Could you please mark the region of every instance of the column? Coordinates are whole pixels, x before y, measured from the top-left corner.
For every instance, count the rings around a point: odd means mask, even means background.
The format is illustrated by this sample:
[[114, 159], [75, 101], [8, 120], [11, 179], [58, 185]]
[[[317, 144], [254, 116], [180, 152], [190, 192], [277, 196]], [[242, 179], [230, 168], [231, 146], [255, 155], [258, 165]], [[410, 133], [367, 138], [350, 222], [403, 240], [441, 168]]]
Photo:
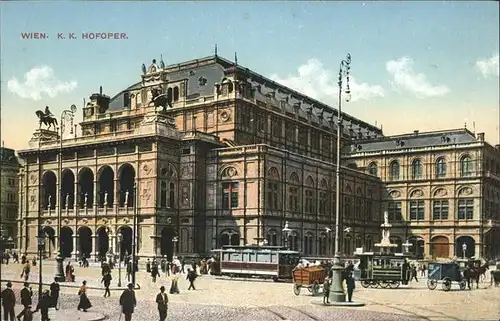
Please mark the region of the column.
[[[100, 199], [100, 196], [97, 188], [98, 182], [98, 180], [94, 180], [94, 187], [93, 191], [94, 191], [93, 203], [93, 207], [94, 211], [93, 215], [97, 215], [98, 211], [98, 196]], [[96, 174], [97, 176], [97, 171]]]
[[[120, 192], [119, 189], [119, 183], [118, 176], [116, 176], [114, 182], [114, 191], [115, 195], [114, 200], [114, 204], [115, 212], [118, 213], [119, 199]], [[116, 171], [115, 170], [115, 175], [117, 175]]]
[[76, 232], [77, 234], [76, 230], [75, 233], [73, 236], [73, 250], [71, 254], [73, 257], [73, 255], [77, 256], [79, 251], [78, 252], [77, 245], [77, 236]]
[[[73, 214], [75, 218], [76, 219], [78, 211], [79, 204], [78, 189], [78, 181], [76, 177], [75, 180], [74, 194], [73, 209]], [[75, 232], [76, 234], [76, 231]]]

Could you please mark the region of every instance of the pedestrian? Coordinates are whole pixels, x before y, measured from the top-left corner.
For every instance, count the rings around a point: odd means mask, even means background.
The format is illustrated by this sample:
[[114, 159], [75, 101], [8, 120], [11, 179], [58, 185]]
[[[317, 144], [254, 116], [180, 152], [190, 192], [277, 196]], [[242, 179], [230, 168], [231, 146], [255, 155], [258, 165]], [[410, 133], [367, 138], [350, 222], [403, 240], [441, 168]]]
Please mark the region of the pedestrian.
[[27, 262], [25, 263], [21, 274], [21, 277], [22, 279], [24, 275], [24, 281], [27, 282], [29, 278], [30, 270], [30, 265], [29, 261], [25, 261]]
[[126, 270], [127, 280], [130, 282], [132, 271], [132, 262], [128, 261], [126, 264]]
[[58, 306], [58, 302], [60, 291], [60, 286], [57, 281], [57, 278], [54, 278], [54, 282], [50, 284], [50, 295], [52, 303], [51, 306], [55, 308], [55, 310], [59, 310]]
[[19, 263], [19, 257], [17, 253], [15, 251], [13, 254], [13, 261], [14, 259], [13, 263]]
[[16, 299], [14, 291], [12, 289], [12, 284], [9, 280], [6, 285], [6, 288], [1, 292], [1, 296], [3, 311], [3, 317], [4, 321], [8, 321], [8, 320], [10, 316], [10, 321], [14, 321], [15, 319], [15, 315], [14, 308], [16, 303]]
[[187, 276], [186, 280], [187, 279], [188, 279], [190, 283], [188, 290], [192, 290], [190, 289], [196, 290], [194, 284], [194, 282], [198, 275], [197, 275], [196, 271], [190, 268], [189, 268]]
[[146, 267], [146, 272], [149, 273], [151, 272], [151, 265], [149, 257], [147, 260]]
[[125, 321], [131, 321], [132, 319], [132, 315], [134, 312], [134, 307], [135, 309], [137, 303], [134, 290], [133, 291], [134, 285], [130, 283], [129, 283], [126, 290], [124, 290], [120, 297], [120, 304], [122, 307], [122, 312], [125, 316]]
[[330, 281], [328, 277], [326, 277], [324, 282], [323, 285], [323, 304], [327, 304], [331, 303], [329, 301], [330, 285]]
[[352, 298], [353, 292], [355, 288], [355, 280], [352, 272], [349, 272], [347, 278], [346, 277], [347, 294], [348, 298], [348, 302], [352, 302]]
[[48, 316], [48, 310], [51, 305], [51, 299], [49, 295], [49, 290], [44, 290], [42, 294], [35, 310], [33, 313], [40, 311], [41, 315], [41, 321], [50, 321], [49, 317]]
[[150, 270], [151, 275], [153, 283], [156, 283], [156, 278], [160, 276], [157, 264], [153, 264], [152, 268]]
[[166, 273], [168, 277], [170, 276], [171, 272], [171, 264], [170, 262], [165, 260], [164, 265], [164, 269], [165, 269], [164, 273]]
[[422, 264], [421, 273], [421, 277], [425, 277], [426, 275], [426, 265], [424, 264]]
[[87, 308], [88, 309], [92, 307], [92, 305], [87, 295], [87, 285], [86, 287], [87, 282], [84, 280], [78, 292], [78, 294], [80, 297], [79, 303], [77, 307], [77, 310], [83, 310], [83, 312], [87, 312]]
[[157, 302], [160, 319], [160, 321], [165, 321], [167, 317], [168, 305], [168, 297], [166, 293], [165, 292], [165, 287], [161, 285], [160, 289], [160, 293], [156, 296], [156, 302]]
[[110, 289], [109, 289], [111, 282], [112, 278], [110, 273], [106, 273], [103, 277], [101, 281], [101, 283], [104, 283], [105, 288], [104, 297], [109, 297], [110, 295]]
[[181, 273], [184, 274], [185, 274], [185, 265], [186, 263], [185, 258], [181, 258], [180, 263], [181, 261]]
[[[33, 315], [34, 311], [31, 310], [32, 306], [30, 304], [27, 308], [23, 309], [23, 311], [21, 312], [23, 319], [21, 320], [26, 321], [33, 321]], [[20, 320], [22, 319], [18, 316], [17, 319]]]
[[26, 310], [30, 310], [31, 312], [32, 298], [33, 292], [28, 282], [25, 282], [23, 288], [20, 292], [21, 304], [25, 307], [17, 317], [19, 321], [21, 316], [25, 316], [25, 312]]
[[67, 263], [65, 270], [66, 280], [68, 282], [75, 282], [74, 268], [71, 263], [71, 261], [68, 261], [68, 265]]
[[177, 265], [173, 265], [172, 267], [172, 271], [173, 275], [172, 280], [170, 291], [169, 290], [170, 294], [179, 294], [180, 292], [178, 286], [179, 275], [180, 269]]
[[414, 278], [416, 282], [418, 282], [417, 275], [417, 270], [415, 265], [412, 265], [411, 268], [411, 275], [410, 282], [413, 281]]

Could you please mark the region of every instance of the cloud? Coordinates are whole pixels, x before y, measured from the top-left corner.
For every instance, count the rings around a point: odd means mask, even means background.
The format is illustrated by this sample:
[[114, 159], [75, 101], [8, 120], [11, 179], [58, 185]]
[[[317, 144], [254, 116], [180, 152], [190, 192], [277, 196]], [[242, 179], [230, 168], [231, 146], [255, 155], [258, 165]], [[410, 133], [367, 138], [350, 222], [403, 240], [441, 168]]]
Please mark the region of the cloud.
[[[298, 67], [298, 75], [293, 75], [283, 78], [277, 75], [271, 75], [271, 79], [277, 82], [307, 95], [315, 99], [332, 104], [336, 104], [338, 95], [338, 74], [329, 70], [324, 68], [322, 62], [317, 59], [310, 59], [304, 64]], [[366, 83], [358, 83], [351, 75], [350, 79], [351, 101], [364, 100], [369, 100], [378, 97], [384, 97], [384, 89], [378, 85], [370, 85]]]
[[499, 54], [495, 54], [491, 58], [483, 60], [478, 60], [476, 63], [476, 67], [479, 72], [486, 78], [490, 76], [494, 76], [499, 77], [499, 61], [500, 59]]
[[77, 88], [77, 82], [73, 80], [69, 82], [63, 82], [54, 77], [54, 72], [52, 68], [48, 66], [42, 66], [38, 67], [35, 67], [28, 71], [24, 76], [24, 82], [22, 83], [15, 77], [14, 77], [8, 81], [8, 90], [13, 93], [23, 98], [31, 99], [37, 101], [41, 99], [43, 94], [44, 94], [51, 98], [55, 98], [60, 93], [70, 92]]
[[436, 85], [434, 86], [428, 82], [425, 75], [421, 73], [416, 73], [413, 69], [413, 60], [407, 56], [399, 59], [386, 62], [386, 70], [393, 76], [393, 80], [391, 82], [395, 88], [405, 90], [414, 94], [419, 98], [422, 98], [438, 96], [443, 96], [450, 92], [450, 89], [445, 85]]

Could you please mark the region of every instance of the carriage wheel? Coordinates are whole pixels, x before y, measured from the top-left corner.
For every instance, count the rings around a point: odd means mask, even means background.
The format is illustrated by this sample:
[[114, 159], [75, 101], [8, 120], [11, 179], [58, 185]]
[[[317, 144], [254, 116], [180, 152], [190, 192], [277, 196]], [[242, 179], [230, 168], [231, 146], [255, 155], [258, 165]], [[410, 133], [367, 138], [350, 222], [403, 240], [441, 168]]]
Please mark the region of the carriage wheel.
[[278, 277], [274, 276], [273, 279], [274, 282], [278, 282]]
[[399, 287], [400, 286], [400, 282], [398, 281], [391, 281], [393, 282], [389, 283], [390, 288], [395, 289]]
[[365, 288], [371, 287], [369, 286], [371, 285], [370, 281], [363, 280], [362, 282], [361, 280], [361, 286]]
[[466, 288], [466, 281], [464, 280], [460, 281], [459, 284], [460, 290], [465, 290]]
[[370, 281], [370, 287], [375, 288], [377, 288], [379, 285], [380, 284], [376, 281]]
[[428, 279], [427, 281], [427, 285], [428, 289], [433, 290], [437, 287], [437, 281], [432, 279]]
[[312, 295], [314, 296], [318, 295], [320, 287], [320, 286], [317, 280], [315, 280], [313, 285], [311, 286], [312, 290]]
[[297, 284], [294, 284], [294, 286], [293, 291], [296, 296], [300, 295], [301, 289], [301, 285]]
[[442, 289], [445, 291], [449, 291], [451, 288], [452, 283], [451, 279], [447, 278], [445, 278], [444, 280], [443, 278]]
[[379, 281], [378, 284], [381, 288], [387, 288], [389, 286], [389, 282], [385, 281]]

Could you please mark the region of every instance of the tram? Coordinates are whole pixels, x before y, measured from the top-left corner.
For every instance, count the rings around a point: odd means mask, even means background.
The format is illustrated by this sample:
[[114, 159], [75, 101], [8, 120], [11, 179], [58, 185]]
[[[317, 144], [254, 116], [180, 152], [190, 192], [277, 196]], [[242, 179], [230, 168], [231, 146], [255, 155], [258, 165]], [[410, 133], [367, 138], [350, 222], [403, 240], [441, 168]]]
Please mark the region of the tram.
[[359, 275], [358, 279], [363, 287], [375, 287], [379, 286], [382, 288], [398, 288], [401, 284], [406, 285], [408, 282], [408, 276], [409, 270], [406, 261], [412, 255], [400, 253], [381, 253], [365, 252], [365, 253], [356, 253], [360, 260], [359, 269]]
[[220, 275], [234, 277], [273, 279], [274, 281], [283, 280], [292, 280], [292, 271], [297, 265], [301, 257], [301, 252], [288, 250], [284, 247], [274, 246], [257, 246], [252, 245], [248, 246], [224, 246], [220, 249], [211, 251], [218, 256], [220, 261]]

